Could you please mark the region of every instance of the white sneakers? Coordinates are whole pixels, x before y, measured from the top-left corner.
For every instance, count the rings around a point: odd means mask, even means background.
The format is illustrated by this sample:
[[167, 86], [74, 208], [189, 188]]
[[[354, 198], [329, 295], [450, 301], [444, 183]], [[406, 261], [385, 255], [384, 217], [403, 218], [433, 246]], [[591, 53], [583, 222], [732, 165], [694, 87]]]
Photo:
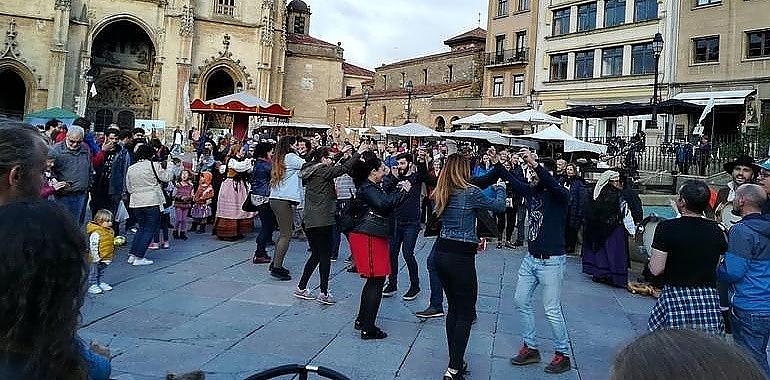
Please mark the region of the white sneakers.
[[98, 285], [101, 290], [106, 291], [111, 291], [113, 288], [109, 284], [102, 282]]
[[137, 257], [133, 260], [132, 265], [135, 266], [139, 266], [150, 265], [154, 263], [152, 260], [149, 260], [145, 258], [139, 258]]
[[127, 263], [131, 264], [134, 266], [139, 266], [150, 265], [154, 263], [152, 260], [149, 260], [145, 258], [140, 258], [133, 255], [129, 254], [127, 261]]
[[95, 284], [93, 285], [91, 285], [88, 289], [88, 293], [91, 294], [102, 294], [103, 292], [99, 285]]
[[297, 298], [303, 299], [306, 300], [312, 300], [316, 299], [316, 298], [309, 289], [300, 289], [298, 288], [294, 290], [293, 295]]

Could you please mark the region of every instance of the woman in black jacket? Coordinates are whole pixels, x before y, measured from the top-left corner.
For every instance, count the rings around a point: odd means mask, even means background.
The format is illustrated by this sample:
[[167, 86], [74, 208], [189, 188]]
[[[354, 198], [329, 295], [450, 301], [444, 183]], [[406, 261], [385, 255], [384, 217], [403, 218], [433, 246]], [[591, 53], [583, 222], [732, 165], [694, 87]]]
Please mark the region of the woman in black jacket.
[[360, 308], [354, 327], [361, 332], [361, 339], [385, 339], [387, 334], [374, 325], [382, 297], [382, 292], [386, 277], [390, 272], [389, 244], [388, 240], [392, 210], [403, 201], [411, 186], [408, 181], [403, 182], [392, 192], [386, 192], [382, 187], [382, 181], [386, 174], [386, 168], [380, 159], [371, 154], [365, 154], [363, 160], [355, 162], [352, 175], [358, 188], [356, 197], [361, 209], [359, 214], [364, 216], [349, 235], [350, 244], [358, 273], [367, 280], [362, 290]]

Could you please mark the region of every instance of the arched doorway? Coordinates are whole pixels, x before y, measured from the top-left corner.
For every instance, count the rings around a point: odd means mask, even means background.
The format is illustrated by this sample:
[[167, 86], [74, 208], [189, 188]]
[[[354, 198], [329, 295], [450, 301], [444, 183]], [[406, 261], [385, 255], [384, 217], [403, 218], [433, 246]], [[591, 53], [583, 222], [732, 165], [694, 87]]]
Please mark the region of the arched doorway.
[[453, 132], [458, 130], [459, 128], [459, 126], [454, 125], [454, 121], [461, 119], [458, 117], [460, 116], [453, 116], [450, 120], [451, 131]]
[[0, 115], [11, 118], [20, 119], [24, 117], [27, 95], [27, 89], [26, 84], [21, 76], [11, 69], [0, 69], [0, 83], [2, 83], [3, 91], [0, 91]]
[[156, 51], [152, 40], [145, 30], [131, 20], [119, 20], [106, 25], [94, 38], [91, 50], [91, 68], [89, 72], [93, 79], [97, 94], [88, 100], [86, 117], [94, 122], [94, 129], [101, 132], [112, 124], [116, 124], [122, 128], [133, 128], [135, 119], [152, 119], [152, 101], [148, 94], [152, 93]]
[[435, 121], [435, 130], [439, 132], [443, 132], [445, 131], [446, 123], [443, 117], [442, 116], [438, 116]]
[[215, 69], [208, 77], [206, 83], [206, 87], [204, 99], [205, 100], [215, 99], [224, 96], [232, 94], [236, 92], [236, 83], [232, 76], [224, 69], [220, 68], [221, 69]]

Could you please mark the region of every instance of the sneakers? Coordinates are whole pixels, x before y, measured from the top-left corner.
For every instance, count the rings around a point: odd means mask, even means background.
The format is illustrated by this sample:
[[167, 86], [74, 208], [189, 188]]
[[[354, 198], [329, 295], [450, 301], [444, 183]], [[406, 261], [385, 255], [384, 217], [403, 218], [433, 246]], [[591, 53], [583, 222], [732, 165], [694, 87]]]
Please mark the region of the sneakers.
[[274, 267], [271, 262], [269, 269], [269, 271], [270, 275], [280, 281], [287, 281], [291, 280], [290, 272], [287, 269], [279, 267]]
[[497, 243], [497, 249], [502, 249], [504, 245], [504, 242], [502, 240], [498, 240]]
[[394, 295], [397, 291], [397, 288], [395, 284], [388, 283], [388, 284], [383, 291], [382, 294], [383, 297], [390, 297]]
[[127, 261], [128, 264], [133, 264], [134, 260], [135, 262], [136, 257], [135, 255], [129, 254]]
[[402, 296], [402, 299], [405, 300], [410, 301], [416, 299], [418, 294], [420, 293], [420, 289], [419, 287], [415, 288], [414, 287], [410, 287], [408, 291]]
[[153, 250], [158, 250], [160, 247], [158, 243], [157, 243], [154, 242], [149, 244], [148, 249]]
[[336, 301], [332, 296], [331, 294], [327, 292], [328, 293], [319, 292], [317, 299], [316, 299], [318, 303], [325, 305], [332, 305], [336, 303]]
[[365, 340], [380, 339], [384, 339], [388, 336], [385, 332], [378, 328], [374, 328], [376, 329], [372, 331], [361, 331], [361, 339]]
[[137, 258], [139, 257], [135, 258], [132, 264], [134, 266], [141, 266], [150, 265], [154, 263], [154, 261], [146, 259], [147, 258]]
[[513, 245], [513, 247], [522, 247], [524, 245], [523, 241], [517, 240]]
[[92, 284], [88, 289], [88, 293], [91, 294], [102, 294], [103, 292], [103, 290], [96, 284]]
[[163, 242], [161, 246], [161, 249], [168, 249], [170, 248], [170, 244], [167, 242]]
[[420, 318], [427, 318], [425, 319], [431, 318], [440, 317], [444, 316], [444, 313], [442, 309], [440, 309], [432, 307], [428, 307], [428, 308], [422, 311], [418, 312], [415, 313], [416, 316]]
[[516, 356], [511, 359], [511, 364], [515, 365], [520, 366], [538, 363], [542, 360], [539, 351], [540, 350], [530, 348], [524, 344]]
[[271, 262], [271, 258], [264, 252], [256, 252], [255, 250], [255, 252], [252, 259], [252, 263], [255, 264], [264, 264], [269, 263]]
[[111, 291], [113, 288], [109, 284], [102, 282], [98, 285], [101, 290], [106, 291]]
[[516, 248], [516, 246], [513, 242], [507, 241], [504, 244], [504, 245], [506, 248]]
[[557, 351], [554, 356], [551, 362], [546, 367], [544, 371], [551, 374], [557, 374], [565, 372], [571, 370], [571, 365], [570, 358], [562, 353]]
[[309, 289], [302, 289], [296, 288], [293, 293], [293, 295], [297, 298], [303, 299], [306, 300], [313, 300], [316, 298]]

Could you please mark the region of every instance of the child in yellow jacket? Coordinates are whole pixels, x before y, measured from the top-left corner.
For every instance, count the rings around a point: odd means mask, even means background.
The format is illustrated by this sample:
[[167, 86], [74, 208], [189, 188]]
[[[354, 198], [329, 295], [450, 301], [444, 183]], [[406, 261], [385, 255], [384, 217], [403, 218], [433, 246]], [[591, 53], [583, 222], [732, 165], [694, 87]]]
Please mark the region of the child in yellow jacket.
[[93, 294], [100, 294], [106, 291], [112, 290], [112, 286], [102, 281], [103, 270], [112, 262], [115, 250], [114, 243], [114, 232], [112, 228], [113, 215], [110, 211], [102, 209], [97, 211], [93, 221], [89, 222], [86, 227], [89, 243], [89, 257], [91, 264], [90, 268], [88, 293]]

